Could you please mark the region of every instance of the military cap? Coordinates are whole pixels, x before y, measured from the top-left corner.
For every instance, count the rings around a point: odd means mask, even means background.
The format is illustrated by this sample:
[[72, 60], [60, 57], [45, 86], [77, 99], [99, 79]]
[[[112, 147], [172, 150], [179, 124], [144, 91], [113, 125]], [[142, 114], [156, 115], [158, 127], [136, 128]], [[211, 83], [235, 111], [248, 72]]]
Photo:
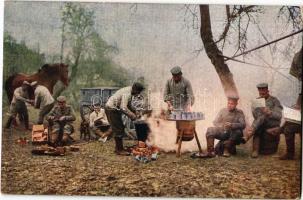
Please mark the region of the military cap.
[[33, 86], [35, 86], [39, 83], [37, 81], [33, 81], [30, 85]]
[[145, 88], [143, 84], [139, 82], [135, 82], [134, 84], [133, 82], [132, 89], [133, 90], [135, 90], [140, 92], [144, 90]]
[[239, 97], [236, 95], [228, 95], [227, 98], [229, 100], [237, 100], [235, 101], [239, 100]]
[[25, 85], [30, 85], [28, 86], [32, 85], [27, 81], [23, 81], [24, 82], [21, 84]]
[[94, 104], [93, 105], [94, 108], [102, 106], [101, 105], [99, 102]]
[[176, 66], [174, 67], [169, 71], [173, 74], [171, 75], [177, 75], [181, 73], [182, 73], [181, 68], [182, 67]]
[[58, 96], [56, 100], [58, 101], [56, 102], [66, 102], [66, 97], [64, 96], [60, 96], [59, 97]]
[[259, 85], [258, 83], [256, 87], [259, 89], [260, 88], [268, 88], [268, 83], [259, 83]]

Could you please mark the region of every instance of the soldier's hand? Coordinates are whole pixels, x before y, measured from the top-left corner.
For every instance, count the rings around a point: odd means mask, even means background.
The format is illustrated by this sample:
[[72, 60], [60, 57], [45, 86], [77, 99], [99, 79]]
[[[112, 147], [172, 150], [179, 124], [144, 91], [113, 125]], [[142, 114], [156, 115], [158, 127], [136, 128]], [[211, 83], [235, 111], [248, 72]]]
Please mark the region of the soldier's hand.
[[224, 125], [224, 129], [229, 130], [231, 127], [231, 123], [230, 122], [226, 122]]
[[129, 116], [131, 120], [135, 120], [137, 117], [134, 113], [130, 113]]
[[65, 120], [65, 116], [61, 116], [59, 119], [59, 121], [64, 121]]
[[48, 120], [54, 120], [55, 117], [54, 116], [50, 116], [49, 115]]
[[271, 115], [272, 112], [271, 111], [269, 108], [266, 107], [263, 109], [263, 113], [266, 115]]

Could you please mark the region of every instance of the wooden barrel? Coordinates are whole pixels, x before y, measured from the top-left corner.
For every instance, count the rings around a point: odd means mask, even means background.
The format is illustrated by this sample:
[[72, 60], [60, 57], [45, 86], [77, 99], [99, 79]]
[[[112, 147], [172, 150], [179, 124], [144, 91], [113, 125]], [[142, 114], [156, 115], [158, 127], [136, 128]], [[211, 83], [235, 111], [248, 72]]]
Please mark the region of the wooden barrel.
[[182, 141], [190, 141], [194, 138], [195, 126], [195, 121], [176, 121], [177, 131], [177, 142], [181, 136], [181, 135], [183, 131]]
[[280, 134], [276, 135], [275, 136], [266, 132], [264, 132], [260, 137], [260, 146], [259, 153], [264, 155], [273, 154], [277, 152], [280, 139]]

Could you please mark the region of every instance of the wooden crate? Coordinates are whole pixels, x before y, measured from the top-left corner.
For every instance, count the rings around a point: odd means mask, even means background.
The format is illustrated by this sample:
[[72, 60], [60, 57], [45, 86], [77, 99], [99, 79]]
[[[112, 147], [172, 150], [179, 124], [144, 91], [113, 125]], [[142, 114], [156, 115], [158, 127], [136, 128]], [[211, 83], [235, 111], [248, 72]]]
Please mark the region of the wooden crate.
[[48, 140], [48, 130], [43, 128], [45, 127], [42, 125], [33, 125], [32, 132], [32, 143], [35, 144], [42, 144], [47, 142]]

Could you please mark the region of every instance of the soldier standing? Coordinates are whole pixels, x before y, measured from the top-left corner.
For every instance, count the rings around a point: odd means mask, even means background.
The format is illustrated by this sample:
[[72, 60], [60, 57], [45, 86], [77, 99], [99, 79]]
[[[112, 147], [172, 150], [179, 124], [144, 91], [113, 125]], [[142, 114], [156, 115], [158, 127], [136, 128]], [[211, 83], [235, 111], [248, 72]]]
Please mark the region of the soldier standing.
[[191, 106], [194, 104], [194, 96], [191, 84], [188, 80], [183, 77], [182, 74], [181, 67], [177, 66], [171, 69], [172, 78], [167, 81], [165, 86], [164, 95], [164, 100], [167, 104], [169, 110], [182, 110], [189, 111]]
[[264, 98], [266, 107], [260, 108], [255, 108], [252, 112], [254, 119], [254, 120], [251, 126], [248, 130], [247, 135], [244, 136], [244, 140], [248, 142], [249, 138], [253, 136], [253, 150], [251, 156], [253, 158], [257, 158], [259, 154], [260, 138], [260, 137], [266, 130], [270, 128], [279, 127], [281, 122], [282, 115], [282, 111], [283, 107], [281, 106], [280, 102], [276, 97], [272, 96], [269, 94], [268, 85], [267, 83], [261, 83], [257, 85], [257, 86], [259, 94], [259, 98]]
[[242, 141], [243, 131], [246, 125], [245, 121], [245, 117], [243, 111], [237, 108], [236, 107], [238, 103], [238, 97], [234, 96], [229, 96], [228, 99], [226, 108], [221, 109], [213, 123], [215, 127], [209, 127], [206, 132], [207, 148], [207, 153], [200, 155], [200, 157], [205, 158], [210, 158], [215, 157], [214, 140], [217, 139], [223, 142], [224, 146], [224, 152], [222, 156], [229, 157], [232, 149], [235, 145], [239, 145]]
[[30, 86], [31, 86], [29, 82], [25, 81], [22, 84], [22, 86], [15, 89], [14, 93], [13, 98], [10, 105], [10, 115], [6, 124], [5, 128], [7, 128], [7, 129], [11, 127], [11, 124], [18, 114], [22, 116], [23, 116], [25, 129], [29, 130], [29, 119], [28, 112], [26, 104], [27, 103], [33, 104], [33, 100], [30, 100], [29, 97], [28, 90]]
[[131, 101], [133, 97], [139, 95], [144, 89], [143, 85], [140, 83], [135, 82], [132, 86], [122, 88], [117, 91], [114, 95], [109, 98], [105, 106], [105, 112], [108, 120], [111, 126], [115, 141], [115, 153], [118, 155], [129, 155], [129, 153], [128, 152], [124, 150], [123, 143], [124, 130], [125, 128], [122, 119], [122, 114], [124, 114], [128, 116], [131, 120], [135, 120], [137, 117], [135, 113], [131, 110]]
[[51, 111], [48, 115], [46, 119], [50, 121], [51, 131], [51, 143], [54, 144], [60, 144], [58, 145], [66, 144], [70, 139], [70, 135], [72, 134], [73, 130], [72, 122], [76, 120], [76, 119], [73, 108], [69, 105], [66, 104], [66, 98], [63, 96], [59, 96], [57, 99], [57, 104]]
[[38, 85], [37, 81], [35, 81], [31, 83], [31, 84], [34, 90], [35, 98], [34, 108], [40, 109], [38, 118], [37, 123], [38, 124], [43, 124], [44, 117], [51, 111], [54, 106], [55, 102], [54, 99], [49, 91], [46, 87], [42, 85]]

